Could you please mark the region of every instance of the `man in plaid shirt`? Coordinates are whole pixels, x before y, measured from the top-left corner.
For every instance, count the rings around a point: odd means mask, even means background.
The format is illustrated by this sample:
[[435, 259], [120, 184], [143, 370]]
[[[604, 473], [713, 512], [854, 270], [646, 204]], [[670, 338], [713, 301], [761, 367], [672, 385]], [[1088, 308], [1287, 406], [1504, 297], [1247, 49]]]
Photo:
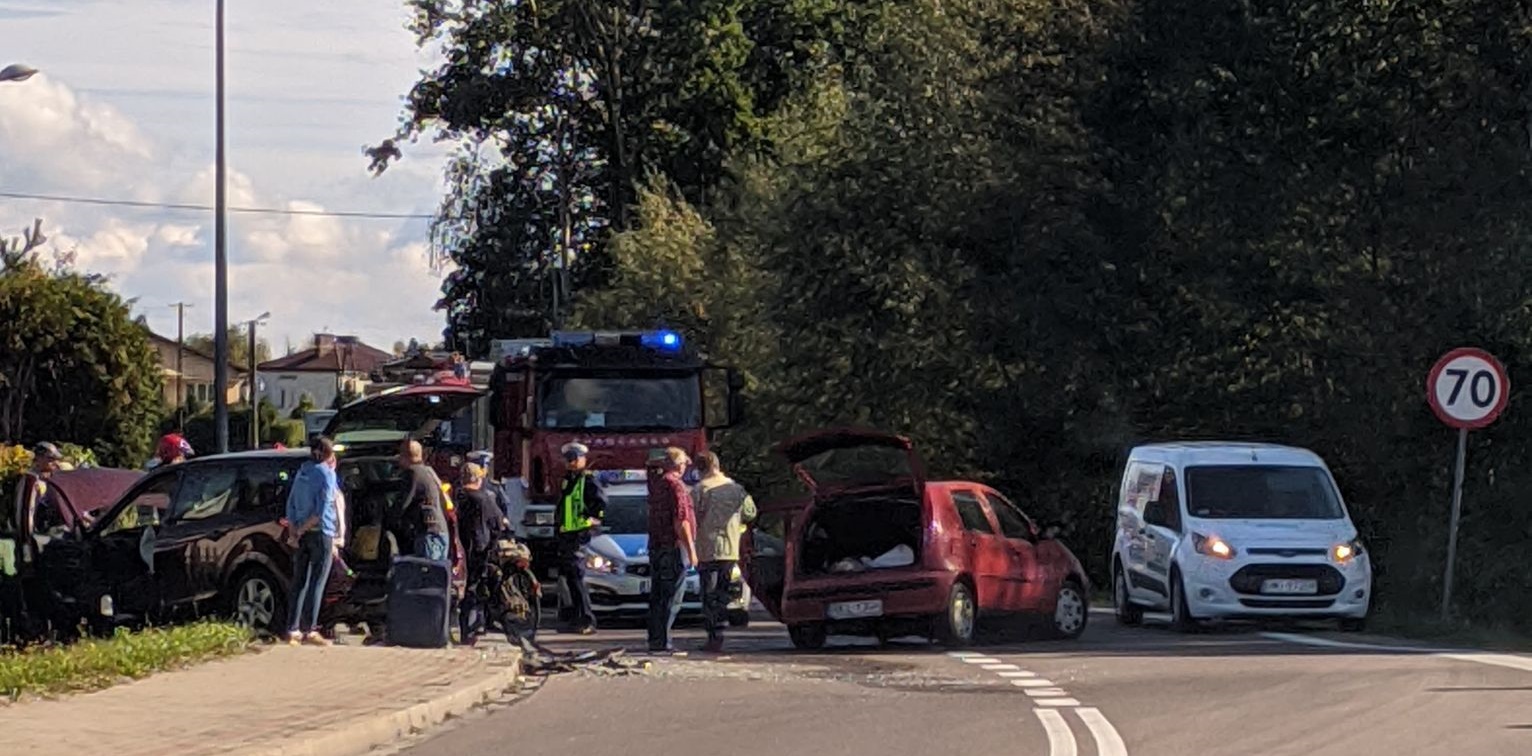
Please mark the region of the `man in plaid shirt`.
[[687, 566], [697, 564], [695, 540], [696, 525], [689, 489], [682, 479], [690, 460], [683, 450], [673, 447], [665, 450], [658, 460], [652, 457], [649, 476], [648, 541], [651, 575], [648, 623], [648, 644], [650, 652], [669, 653], [675, 650], [670, 641], [670, 633], [683, 601]]

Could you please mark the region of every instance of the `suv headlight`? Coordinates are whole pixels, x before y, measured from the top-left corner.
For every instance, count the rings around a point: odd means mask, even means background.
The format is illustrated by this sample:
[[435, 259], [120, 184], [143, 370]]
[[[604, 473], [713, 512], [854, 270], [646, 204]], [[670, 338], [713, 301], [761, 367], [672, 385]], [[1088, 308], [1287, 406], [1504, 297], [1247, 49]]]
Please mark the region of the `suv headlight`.
[[610, 560], [596, 553], [590, 553], [585, 557], [584, 564], [586, 570], [601, 573], [612, 574], [617, 572], [617, 565]]
[[1207, 536], [1193, 532], [1192, 536], [1194, 548], [1197, 553], [1219, 559], [1230, 560], [1238, 553], [1235, 548], [1227, 542], [1216, 536]]
[[1337, 544], [1331, 548], [1331, 557], [1335, 562], [1343, 564], [1347, 563], [1364, 553], [1363, 547], [1359, 540], [1353, 540], [1348, 542]]

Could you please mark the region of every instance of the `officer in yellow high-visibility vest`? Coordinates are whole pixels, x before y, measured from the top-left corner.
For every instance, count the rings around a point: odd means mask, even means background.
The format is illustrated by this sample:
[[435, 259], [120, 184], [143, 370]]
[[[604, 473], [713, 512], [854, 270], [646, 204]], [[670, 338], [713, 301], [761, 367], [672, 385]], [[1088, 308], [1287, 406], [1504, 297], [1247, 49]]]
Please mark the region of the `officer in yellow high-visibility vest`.
[[555, 514], [558, 543], [558, 570], [572, 605], [571, 623], [567, 631], [586, 635], [594, 633], [596, 624], [587, 587], [584, 581], [584, 564], [579, 549], [590, 541], [593, 528], [599, 525], [604, 516], [606, 503], [604, 493], [588, 469], [588, 449], [584, 444], [570, 443], [560, 448], [567, 465], [560, 498]]

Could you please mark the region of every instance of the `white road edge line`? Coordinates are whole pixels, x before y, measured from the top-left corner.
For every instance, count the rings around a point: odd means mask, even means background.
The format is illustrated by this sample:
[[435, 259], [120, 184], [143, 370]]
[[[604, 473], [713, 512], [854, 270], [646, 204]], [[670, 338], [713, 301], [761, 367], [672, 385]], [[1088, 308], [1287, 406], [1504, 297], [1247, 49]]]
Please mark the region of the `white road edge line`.
[[1023, 670], [1018, 670], [1014, 671], [1002, 671], [997, 673], [1000, 677], [1007, 678], [1031, 678], [1036, 676], [1036, 674], [1032, 672]]
[[1060, 687], [1047, 687], [1045, 688], [1032, 688], [1024, 689], [1024, 693], [1033, 698], [1064, 697], [1068, 695], [1066, 691]]
[[1412, 646], [1397, 646], [1341, 641], [1293, 633], [1263, 632], [1262, 636], [1270, 639], [1294, 644], [1325, 648], [1376, 651], [1425, 655], [1440, 658], [1532, 672], [1532, 657], [1495, 653]]
[[1056, 687], [1054, 683], [1045, 679], [1014, 679], [1009, 682], [1014, 686], [1024, 688], [1041, 687]]
[[1078, 756], [1077, 744], [1071, 729], [1061, 713], [1052, 709], [1034, 709], [1035, 714], [1045, 730], [1049, 744], [1049, 756]]
[[1097, 756], [1127, 756], [1127, 750], [1125, 744], [1115, 728], [1099, 710], [1093, 707], [1075, 708], [1076, 713], [1089, 729], [1096, 742], [1096, 750]]
[[990, 665], [1002, 663], [1000, 659], [989, 657], [965, 657], [961, 659], [965, 663], [977, 665]]
[[1017, 665], [1005, 663], [1001, 663], [999, 664], [992, 664], [980, 665], [983, 670], [994, 672], [1011, 671], [1020, 670]]
[[1081, 705], [1079, 701], [1073, 698], [1044, 698], [1033, 700], [1033, 704], [1037, 706], [1060, 707], [1077, 707]]

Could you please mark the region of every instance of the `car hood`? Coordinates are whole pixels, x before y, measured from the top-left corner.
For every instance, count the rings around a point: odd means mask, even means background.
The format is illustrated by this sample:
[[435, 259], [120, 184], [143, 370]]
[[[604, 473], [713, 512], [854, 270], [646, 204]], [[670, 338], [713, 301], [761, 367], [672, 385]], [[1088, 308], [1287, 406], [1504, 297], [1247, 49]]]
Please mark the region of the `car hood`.
[[1215, 535], [1228, 541], [1237, 548], [1263, 547], [1268, 548], [1293, 547], [1327, 548], [1335, 544], [1352, 540], [1357, 537], [1357, 528], [1348, 520], [1262, 520], [1240, 519], [1197, 519], [1188, 520], [1189, 530], [1206, 535]]
[[778, 445], [776, 451], [787, 459], [798, 476], [818, 498], [860, 490], [900, 487], [913, 487], [919, 496], [925, 481], [924, 466], [910, 439], [881, 431], [854, 428], [818, 431], [791, 439]]
[[591, 551], [613, 562], [628, 563], [640, 563], [648, 561], [648, 534], [602, 534], [593, 537], [587, 546]]

